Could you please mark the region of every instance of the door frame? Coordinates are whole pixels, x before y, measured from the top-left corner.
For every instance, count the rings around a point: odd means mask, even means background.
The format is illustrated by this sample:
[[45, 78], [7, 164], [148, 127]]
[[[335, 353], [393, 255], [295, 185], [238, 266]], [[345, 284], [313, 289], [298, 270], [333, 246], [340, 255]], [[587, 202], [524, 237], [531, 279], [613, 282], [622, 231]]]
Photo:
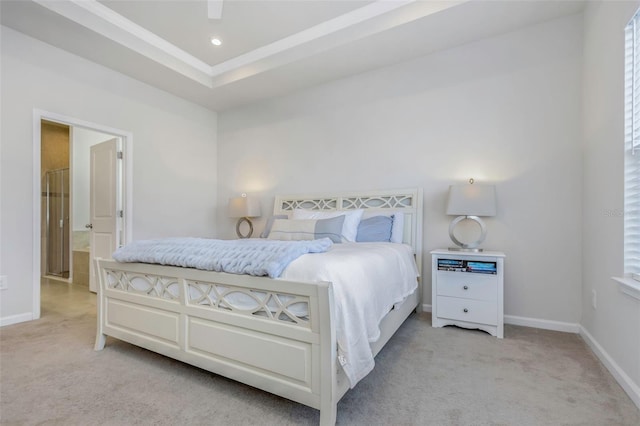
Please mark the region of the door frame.
[[[121, 138], [123, 154], [122, 177], [122, 198], [124, 214], [123, 233], [123, 243], [132, 240], [133, 229], [133, 186], [132, 182], [133, 170], [133, 136], [132, 132], [114, 128], [39, 109], [33, 109], [33, 116], [33, 239], [32, 268], [33, 284], [33, 319], [40, 319], [41, 303], [41, 238], [41, 196], [42, 192], [41, 177], [41, 120], [56, 122], [73, 127], [79, 127], [112, 135]], [[71, 173], [74, 164], [70, 164]]]

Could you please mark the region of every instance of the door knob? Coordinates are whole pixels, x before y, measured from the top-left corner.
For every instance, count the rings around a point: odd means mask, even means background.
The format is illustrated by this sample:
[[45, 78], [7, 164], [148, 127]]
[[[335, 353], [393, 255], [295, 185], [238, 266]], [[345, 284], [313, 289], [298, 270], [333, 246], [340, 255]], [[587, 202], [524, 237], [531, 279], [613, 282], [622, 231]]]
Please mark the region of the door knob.
[[94, 228], [93, 227], [93, 225], [91, 224], [87, 224], [86, 223], [85, 228], [90, 229]]

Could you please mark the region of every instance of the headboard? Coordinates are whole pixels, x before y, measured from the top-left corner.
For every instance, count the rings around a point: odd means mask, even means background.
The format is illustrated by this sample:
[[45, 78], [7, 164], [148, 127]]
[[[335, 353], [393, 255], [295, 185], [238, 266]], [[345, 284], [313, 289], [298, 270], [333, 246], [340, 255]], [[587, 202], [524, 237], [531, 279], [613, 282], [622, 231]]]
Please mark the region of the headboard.
[[342, 211], [358, 209], [363, 209], [368, 212], [378, 212], [386, 213], [398, 211], [404, 213], [404, 223], [403, 242], [412, 246], [414, 251], [419, 272], [422, 273], [422, 222], [423, 218], [422, 195], [422, 189], [418, 188], [392, 190], [356, 191], [337, 193], [315, 194], [279, 195], [275, 196], [274, 215], [285, 214], [291, 214], [294, 209], [320, 210], [327, 211]]

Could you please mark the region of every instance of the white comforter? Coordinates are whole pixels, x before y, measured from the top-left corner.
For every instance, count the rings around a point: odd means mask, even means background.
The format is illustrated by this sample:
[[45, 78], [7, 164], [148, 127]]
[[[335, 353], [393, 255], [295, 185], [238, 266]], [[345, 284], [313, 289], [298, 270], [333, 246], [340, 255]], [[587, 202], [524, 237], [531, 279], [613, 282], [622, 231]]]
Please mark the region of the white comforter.
[[327, 252], [302, 256], [290, 263], [279, 279], [310, 282], [315, 281], [330, 281], [333, 285], [339, 358], [352, 388], [374, 368], [374, 360], [369, 343], [377, 341], [380, 336], [380, 321], [394, 305], [402, 301], [416, 289], [418, 273], [411, 247], [405, 244], [383, 243], [344, 243], [333, 245]]

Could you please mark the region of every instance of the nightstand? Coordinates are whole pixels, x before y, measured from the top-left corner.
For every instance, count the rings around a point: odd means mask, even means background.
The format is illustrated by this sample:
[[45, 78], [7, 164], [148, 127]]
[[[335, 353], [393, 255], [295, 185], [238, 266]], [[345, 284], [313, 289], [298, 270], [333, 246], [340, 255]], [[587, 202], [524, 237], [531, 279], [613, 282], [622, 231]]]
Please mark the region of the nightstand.
[[485, 331], [499, 338], [503, 338], [504, 321], [503, 316], [503, 281], [504, 253], [494, 251], [474, 252], [452, 251], [445, 249], [439, 249], [431, 252], [432, 256], [432, 327], [442, 327], [446, 325], [454, 325], [465, 328], [478, 329]]

